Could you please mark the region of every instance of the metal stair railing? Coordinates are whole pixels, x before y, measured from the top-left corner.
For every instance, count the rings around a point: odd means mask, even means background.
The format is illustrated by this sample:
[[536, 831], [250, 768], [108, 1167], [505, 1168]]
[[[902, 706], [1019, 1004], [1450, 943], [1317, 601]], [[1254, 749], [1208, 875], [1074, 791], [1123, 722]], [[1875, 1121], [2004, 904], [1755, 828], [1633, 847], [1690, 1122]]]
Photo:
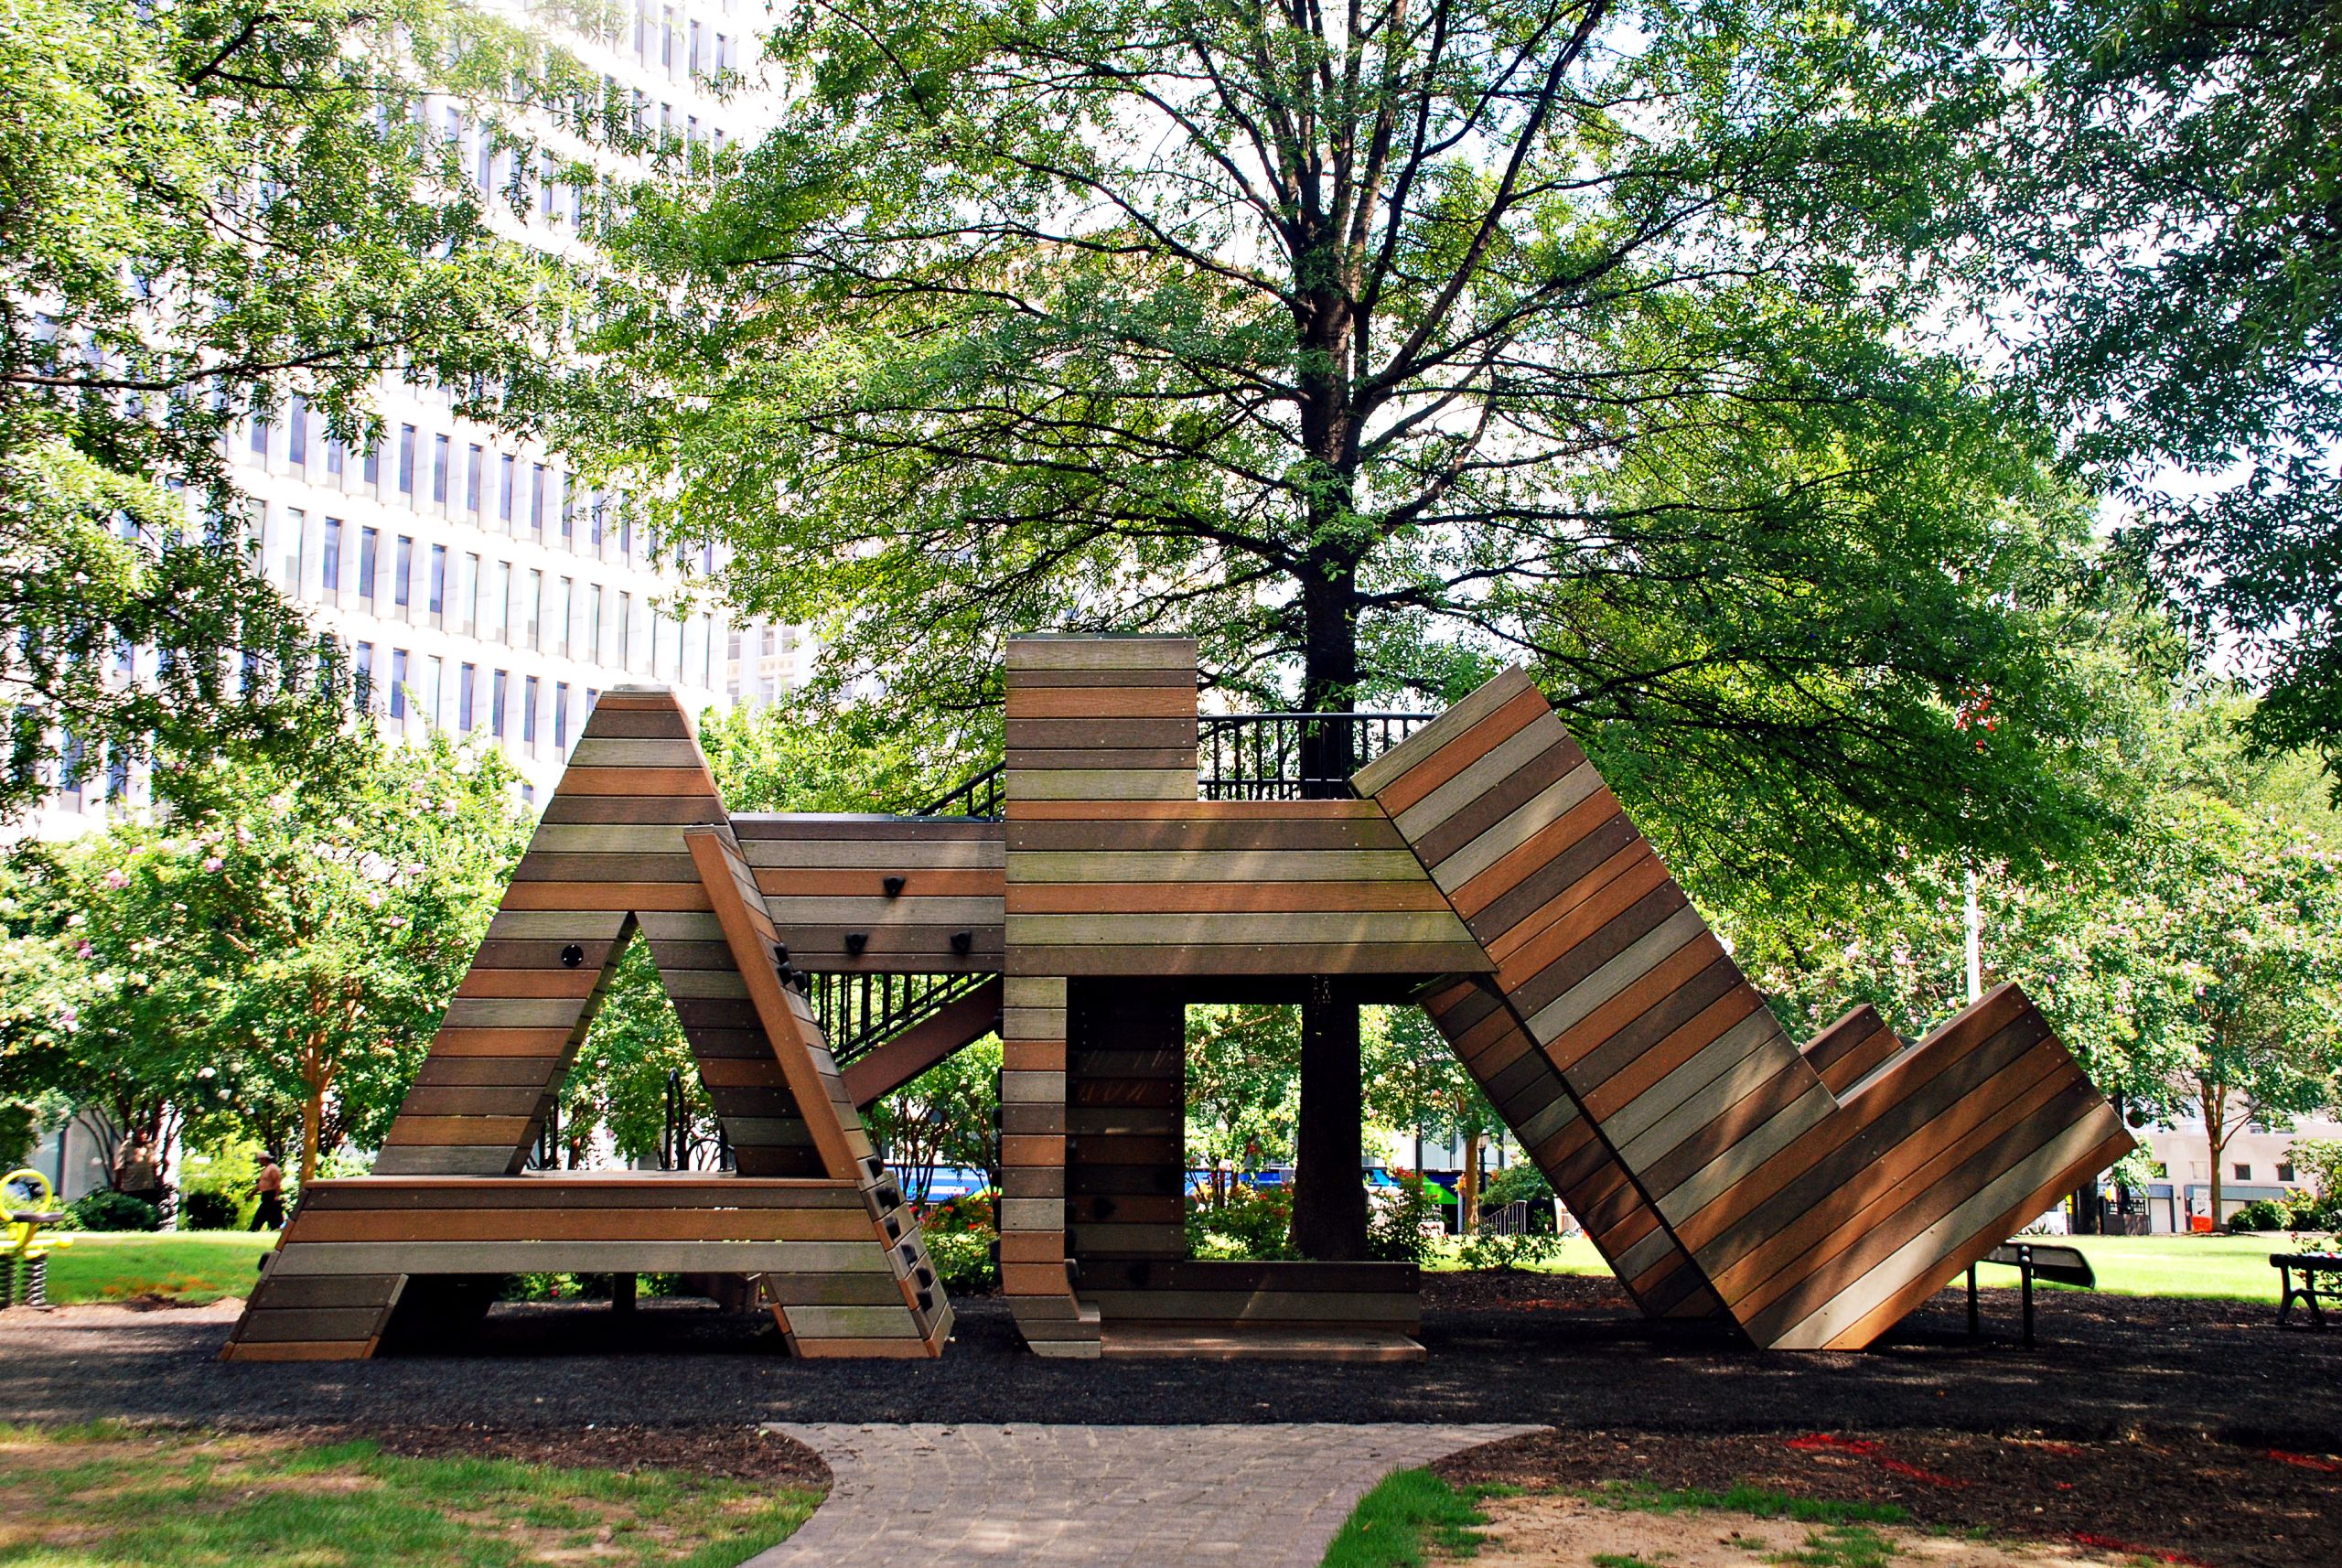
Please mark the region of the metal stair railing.
[[827, 972], [800, 974], [797, 979], [828, 1042], [833, 1060], [842, 1068], [976, 992], [996, 977], [991, 972], [884, 973]]

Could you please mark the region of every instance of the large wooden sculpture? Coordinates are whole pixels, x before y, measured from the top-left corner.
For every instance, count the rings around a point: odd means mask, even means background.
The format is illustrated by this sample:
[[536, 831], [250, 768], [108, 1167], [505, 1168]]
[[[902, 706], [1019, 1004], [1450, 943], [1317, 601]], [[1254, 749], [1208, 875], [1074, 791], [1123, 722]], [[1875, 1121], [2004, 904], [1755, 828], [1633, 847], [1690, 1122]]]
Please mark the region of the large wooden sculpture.
[[[1721, 1316], [1767, 1348], [1862, 1347], [2034, 1213], [2131, 1146], [2116, 1118], [2019, 990], [2004, 985], [1915, 1046], [1859, 1008], [1801, 1048], [1787, 1036], [1529, 681], [1508, 672], [1357, 773], [1354, 799], [1198, 800], [1196, 645], [1166, 638], [1025, 638], [1009, 646], [1003, 818], [726, 816], [672, 699], [645, 691], [604, 697], [371, 1177], [311, 1187], [229, 1351], [241, 1357], [367, 1354], [413, 1282], [543, 1268], [754, 1274], [803, 1354], [935, 1354], [951, 1321], [896, 1188], [873, 1154], [854, 1110], [998, 1022], [1003, 1043], [999, 1218], [1002, 1283], [1026, 1343], [1045, 1356], [1262, 1353], [1376, 1358], [1418, 1355], [1414, 1271], [1408, 1265], [1203, 1262], [1184, 1256], [1184, 1007], [1198, 1001], [1294, 1001], [1328, 987], [1355, 1001], [1421, 1002], [1645, 1311], [1658, 1316]], [[739, 1162], [737, 1176], [524, 1176], [521, 1165], [623, 942], [638, 929], [650, 942]], [[775, 948], [800, 972], [958, 975], [959, 999], [838, 1072]]]
[[[403, 1305], [411, 1316], [449, 1310], [446, 1283], [521, 1272], [693, 1273], [747, 1276], [771, 1306], [792, 1349], [802, 1355], [937, 1355], [951, 1317], [899, 1189], [877, 1157], [803, 998], [782, 982], [772, 921], [680, 706], [666, 692], [618, 690], [602, 697], [369, 1177], [311, 1183], [227, 1348], [231, 1359], [334, 1359], [371, 1355]], [[626, 942], [639, 929], [648, 941], [736, 1160], [737, 1173], [525, 1173], [522, 1168]]]

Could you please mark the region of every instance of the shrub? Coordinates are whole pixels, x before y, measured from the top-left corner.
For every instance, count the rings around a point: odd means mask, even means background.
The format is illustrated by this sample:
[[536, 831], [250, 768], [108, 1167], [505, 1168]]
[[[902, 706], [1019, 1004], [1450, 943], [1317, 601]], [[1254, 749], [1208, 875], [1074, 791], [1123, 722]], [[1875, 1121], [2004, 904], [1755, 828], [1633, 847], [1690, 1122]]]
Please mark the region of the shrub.
[[1459, 1253], [1460, 1260], [1467, 1268], [1521, 1269], [1552, 1259], [1560, 1250], [1560, 1239], [1551, 1232], [1500, 1235], [1484, 1230], [1467, 1240]]
[[2240, 1233], [2257, 1232], [2283, 1228], [2288, 1217], [2287, 1210], [2282, 1206], [2268, 1199], [2255, 1199], [2242, 1205], [2229, 1221], [2229, 1230]]
[[209, 1188], [185, 1190], [181, 1196], [180, 1219], [183, 1228], [193, 1230], [220, 1230], [236, 1229], [241, 1205], [228, 1192]]
[[99, 1189], [84, 1196], [70, 1206], [69, 1210], [78, 1229], [90, 1231], [153, 1231], [159, 1229], [161, 1216], [155, 1205], [112, 1189]]
[[926, 1251], [946, 1295], [986, 1294], [997, 1288], [1000, 1280], [997, 1266], [992, 1256], [993, 1240], [978, 1234], [966, 1230], [925, 1235]]
[[1263, 1260], [1289, 1259], [1297, 1255], [1290, 1246], [1291, 1200], [1283, 1188], [1240, 1186], [1232, 1189], [1225, 1205], [1215, 1208], [1190, 1203], [1187, 1226], [1191, 1251], [1198, 1257]]
[[1368, 1242], [1369, 1257], [1374, 1261], [1423, 1263], [1430, 1258], [1436, 1245], [1434, 1231], [1442, 1231], [1437, 1208], [1426, 1194], [1424, 1179], [1417, 1173], [1398, 1176], [1396, 1187], [1379, 1189], [1370, 1199]]
[[2295, 1195], [2283, 1228], [2299, 1231], [2342, 1231], [2342, 1196], [2302, 1193]]

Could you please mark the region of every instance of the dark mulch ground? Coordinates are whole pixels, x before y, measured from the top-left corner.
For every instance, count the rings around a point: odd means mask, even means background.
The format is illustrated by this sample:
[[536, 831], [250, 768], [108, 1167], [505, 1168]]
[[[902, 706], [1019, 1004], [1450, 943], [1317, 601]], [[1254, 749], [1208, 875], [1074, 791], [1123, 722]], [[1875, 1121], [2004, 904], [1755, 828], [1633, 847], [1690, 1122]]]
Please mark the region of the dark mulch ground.
[[2322, 1455], [2342, 1451], [2342, 1334], [2278, 1330], [2266, 1305], [2068, 1294], [2043, 1296], [2039, 1348], [2016, 1347], [2014, 1292], [1987, 1291], [1987, 1322], [2003, 1338], [1970, 1343], [1960, 1293], [1946, 1291], [1873, 1351], [1763, 1355], [1707, 1326], [1648, 1324], [1606, 1279], [1439, 1275], [1427, 1283], [1423, 1363], [1342, 1367], [1285, 1362], [1042, 1361], [1023, 1351], [1003, 1301], [965, 1301], [949, 1353], [937, 1361], [790, 1361], [768, 1317], [720, 1313], [705, 1304], [648, 1299], [629, 1321], [602, 1305], [505, 1305], [460, 1340], [367, 1363], [225, 1364], [216, 1359], [229, 1326], [156, 1312], [87, 1329], [44, 1326], [20, 1311], [0, 1324], [0, 1412], [14, 1419], [126, 1418], [234, 1424], [561, 1427], [602, 1423], [747, 1426], [760, 1421], [1109, 1423], [1502, 1421], [1606, 1431], [1746, 1433], [1954, 1431], [2083, 1440], [2197, 1435]]
[[1439, 1462], [1433, 1467], [1454, 1483], [1494, 1482], [1541, 1489], [1585, 1490], [1613, 1481], [1644, 1481], [1662, 1488], [1698, 1487], [1722, 1491], [1741, 1481], [1799, 1496], [1899, 1504], [1920, 1524], [1985, 1530], [1997, 1536], [2079, 1542], [2162, 1561], [2211, 1563], [2222, 1568], [2332, 1568], [2342, 1562], [2342, 1464], [2320, 1456], [2198, 1441], [2132, 1440], [2082, 1443], [1939, 1431], [1706, 1435], [1608, 1431], [1538, 1434], [1483, 1446]]
[[488, 1457], [563, 1467], [604, 1469], [626, 1473], [645, 1469], [675, 1470], [826, 1492], [833, 1479], [827, 1465], [811, 1448], [784, 1434], [743, 1425], [671, 1426], [596, 1423], [551, 1429], [460, 1423], [443, 1426], [349, 1426], [320, 1431], [315, 1435], [328, 1440], [365, 1437], [387, 1452], [414, 1457]]

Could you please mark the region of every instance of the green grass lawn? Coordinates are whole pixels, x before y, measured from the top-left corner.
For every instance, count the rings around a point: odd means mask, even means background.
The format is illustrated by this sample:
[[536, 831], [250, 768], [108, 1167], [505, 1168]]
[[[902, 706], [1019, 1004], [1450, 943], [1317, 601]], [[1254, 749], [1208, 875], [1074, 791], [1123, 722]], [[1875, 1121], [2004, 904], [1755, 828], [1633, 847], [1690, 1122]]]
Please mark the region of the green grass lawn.
[[[2240, 1300], [2274, 1305], [2278, 1298], [2277, 1274], [2266, 1260], [2273, 1252], [2295, 1251], [2294, 1240], [2283, 1232], [2261, 1235], [2167, 1235], [2149, 1237], [2054, 1237], [2043, 1240], [2079, 1248], [2090, 1261], [2100, 1290], [2123, 1294]], [[1580, 1235], [1563, 1243], [1559, 1256], [1543, 1266], [1545, 1272], [1600, 1275], [1609, 1272], [1591, 1242]], [[1978, 1273], [1981, 1284], [2015, 1285], [2015, 1269], [1985, 1264]], [[1436, 1270], [1460, 1267], [1453, 1243], [1426, 1266]], [[2304, 1247], [2332, 1244], [2304, 1240]]]
[[[2296, 1243], [2286, 1232], [2249, 1235], [2170, 1235], [2145, 1237], [2054, 1237], [2042, 1240], [2078, 1248], [2090, 1259], [2100, 1291], [2125, 1294], [2238, 1300], [2275, 1305], [2279, 1295], [2277, 1273], [2267, 1261], [2271, 1254], [2331, 1245], [2330, 1240]], [[1980, 1283], [2014, 1285], [2018, 1278], [2016, 1270], [1987, 1264], [1979, 1269]]]
[[274, 1233], [207, 1232], [186, 1233], [76, 1233], [61, 1238], [70, 1244], [51, 1251], [48, 1266], [48, 1299], [58, 1305], [126, 1299], [152, 1294], [188, 1305], [203, 1305], [227, 1295], [248, 1295], [260, 1256], [275, 1243]]
[[521, 1564], [592, 1562], [618, 1568], [729, 1568], [790, 1535], [813, 1511], [817, 1493], [662, 1470], [624, 1474], [478, 1458], [416, 1459], [381, 1454], [369, 1442], [312, 1445], [276, 1436], [150, 1433], [99, 1426], [54, 1432], [0, 1427], [0, 1561], [16, 1568], [516, 1568]]

